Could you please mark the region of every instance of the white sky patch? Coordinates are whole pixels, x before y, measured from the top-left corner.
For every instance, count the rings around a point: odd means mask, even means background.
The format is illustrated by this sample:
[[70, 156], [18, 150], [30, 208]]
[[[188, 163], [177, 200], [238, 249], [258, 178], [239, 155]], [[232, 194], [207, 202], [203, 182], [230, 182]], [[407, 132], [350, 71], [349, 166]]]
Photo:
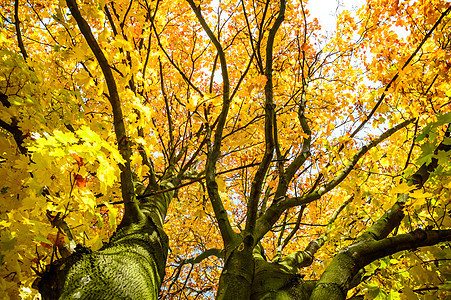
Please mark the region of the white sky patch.
[[364, 0], [310, 0], [306, 6], [310, 13], [311, 18], [317, 18], [324, 31], [329, 33], [335, 31], [336, 27], [336, 23], [337, 17], [343, 10], [347, 10], [351, 12], [357, 11], [366, 1]]

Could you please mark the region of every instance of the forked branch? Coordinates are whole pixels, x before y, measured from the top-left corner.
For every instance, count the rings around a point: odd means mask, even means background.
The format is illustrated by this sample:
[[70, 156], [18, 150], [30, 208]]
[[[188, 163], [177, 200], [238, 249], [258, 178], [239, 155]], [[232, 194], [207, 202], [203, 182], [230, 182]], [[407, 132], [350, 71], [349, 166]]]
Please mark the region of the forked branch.
[[[412, 249], [417, 247], [433, 245], [442, 242], [451, 240], [451, 230], [440, 230], [434, 231], [416, 230], [407, 234], [403, 234], [388, 238], [387, 237], [400, 223], [404, 216], [403, 210], [405, 201], [408, 199], [408, 194], [399, 194], [397, 202], [365, 232], [357, 239], [355, 243], [347, 247], [338, 253], [326, 269], [314, 290], [311, 299], [322, 299], [327, 291], [327, 286], [336, 286], [335, 299], [339, 300], [344, 299], [349, 288], [349, 281], [364, 267], [375, 260], [400, 251]], [[434, 158], [429, 164], [424, 164], [412, 175], [408, 178], [407, 184], [421, 188], [430, 175], [438, 165], [438, 160]], [[447, 151], [451, 150], [451, 146], [442, 142], [437, 148], [437, 150]], [[444, 136], [450, 137], [450, 125]], [[341, 275], [336, 277], [337, 272]]]
[[[207, 141], [207, 150], [206, 177], [207, 189], [220, 230], [225, 245], [232, 243], [237, 235], [232, 228], [227, 214], [218, 191], [218, 186], [215, 179], [215, 175], [216, 163], [219, 158], [221, 153], [220, 150], [223, 136], [223, 132], [229, 110], [230, 102], [230, 86], [226, 58], [224, 50], [218, 39], [209, 27], [201, 12], [200, 5], [196, 5], [193, 0], [187, 0], [202, 27], [215, 47], [219, 57], [223, 82], [222, 109], [217, 121], [214, 136], [213, 144], [211, 145], [210, 141]], [[207, 135], [211, 135], [211, 128], [207, 123]]]
[[265, 91], [265, 152], [262, 161], [257, 170], [254, 178], [252, 184], [249, 199], [247, 205], [247, 217], [245, 230], [250, 233], [253, 233], [255, 228], [258, 212], [258, 205], [267, 171], [269, 169], [272, 158], [274, 154], [275, 144], [274, 130], [277, 120], [276, 121], [274, 97], [272, 77], [273, 69], [273, 57], [274, 43], [277, 32], [285, 17], [286, 1], [282, 0], [280, 3], [278, 15], [274, 23], [269, 32], [266, 48], [266, 55], [265, 74], [266, 78]]
[[342, 182], [349, 174], [363, 155], [389, 137], [395, 133], [413, 122], [416, 119], [411, 119], [401, 123], [385, 132], [380, 136], [361, 148], [351, 159], [344, 169], [335, 176], [334, 178], [324, 185], [302, 197], [289, 198], [284, 196], [280, 199], [276, 199], [262, 216], [257, 220], [256, 237], [259, 238], [263, 237], [271, 228], [279, 218], [282, 213], [288, 208], [309, 203], [319, 199], [325, 194], [330, 191]]

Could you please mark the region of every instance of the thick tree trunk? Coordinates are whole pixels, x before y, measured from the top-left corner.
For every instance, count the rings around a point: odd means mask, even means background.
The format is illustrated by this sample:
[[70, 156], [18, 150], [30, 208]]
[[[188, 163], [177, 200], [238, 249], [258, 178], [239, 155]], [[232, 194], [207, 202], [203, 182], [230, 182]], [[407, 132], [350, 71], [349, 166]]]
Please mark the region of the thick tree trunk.
[[251, 293], [251, 289], [254, 273], [254, 261], [250, 247], [242, 247], [240, 246], [231, 253], [226, 259], [224, 267], [219, 280], [218, 292], [216, 298], [218, 300], [248, 299], [250, 299]]
[[76, 252], [67, 258], [55, 262], [43, 276], [38, 284], [39, 290], [44, 300], [45, 299], [157, 299], [164, 273], [168, 249], [168, 240], [164, 232], [160, 229], [148, 218], [132, 224], [117, 231], [113, 236], [108, 244], [98, 251], [92, 252], [88, 249], [79, 246]]

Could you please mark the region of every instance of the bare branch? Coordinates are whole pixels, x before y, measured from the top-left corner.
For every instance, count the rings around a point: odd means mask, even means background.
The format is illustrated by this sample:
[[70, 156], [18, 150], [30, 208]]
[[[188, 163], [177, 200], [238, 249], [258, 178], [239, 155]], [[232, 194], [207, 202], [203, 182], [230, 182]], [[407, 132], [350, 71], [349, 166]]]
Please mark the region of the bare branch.
[[169, 159], [169, 163], [171, 164], [173, 160], [173, 153], [175, 149], [173, 149], [174, 145], [175, 145], [173, 133], [173, 124], [170, 112], [170, 110], [168, 98], [165, 90], [163, 72], [162, 64], [160, 58], [158, 58], [159, 66], [161, 92], [162, 92], [165, 103], [166, 112], [168, 121], [169, 140], [169, 144], [168, 146], [170, 154], [171, 152]]
[[188, 85], [192, 87], [202, 98], [204, 95], [200, 89], [193, 84], [193, 83], [188, 77], [174, 61], [167, 52], [165, 48], [164, 48], [162, 44], [154, 22], [154, 18], [153, 18], [149, 21], [151, 21], [151, 25], [154, 30], [158, 45], [165, 55], [168, 60], [176, 69]]
[[300, 227], [303, 214], [306, 207], [305, 205], [302, 205], [300, 210], [296, 221], [295, 226], [284, 240], [281, 246], [280, 247], [281, 250], [283, 250], [289, 242], [295, 235]]

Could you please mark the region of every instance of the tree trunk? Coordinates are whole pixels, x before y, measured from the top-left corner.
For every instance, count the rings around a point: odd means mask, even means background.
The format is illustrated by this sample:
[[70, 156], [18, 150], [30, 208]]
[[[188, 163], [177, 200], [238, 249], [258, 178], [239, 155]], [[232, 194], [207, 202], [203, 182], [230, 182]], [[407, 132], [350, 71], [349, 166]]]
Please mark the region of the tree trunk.
[[308, 300], [313, 289], [317, 281], [304, 281], [300, 272], [300, 268], [297, 268], [295, 261], [284, 258], [275, 262], [267, 262], [260, 245], [257, 245], [253, 253], [255, 264], [255, 269], [252, 287], [252, 294], [250, 299], [255, 300]]
[[38, 284], [39, 291], [44, 299], [158, 299], [159, 290], [163, 279], [168, 249], [168, 239], [164, 232], [156, 226], [148, 217], [138, 222], [118, 230], [113, 236], [108, 244], [98, 251], [92, 252], [88, 249], [77, 246], [75, 253], [67, 258], [59, 260], [50, 266], [46, 273], [44, 273]]
[[239, 247], [232, 251], [232, 252], [226, 259], [224, 267], [219, 280], [218, 292], [216, 298], [218, 300], [250, 299], [251, 293], [251, 289], [254, 273], [254, 260], [252, 254], [252, 248], [247, 246], [246, 248], [243, 242]]

